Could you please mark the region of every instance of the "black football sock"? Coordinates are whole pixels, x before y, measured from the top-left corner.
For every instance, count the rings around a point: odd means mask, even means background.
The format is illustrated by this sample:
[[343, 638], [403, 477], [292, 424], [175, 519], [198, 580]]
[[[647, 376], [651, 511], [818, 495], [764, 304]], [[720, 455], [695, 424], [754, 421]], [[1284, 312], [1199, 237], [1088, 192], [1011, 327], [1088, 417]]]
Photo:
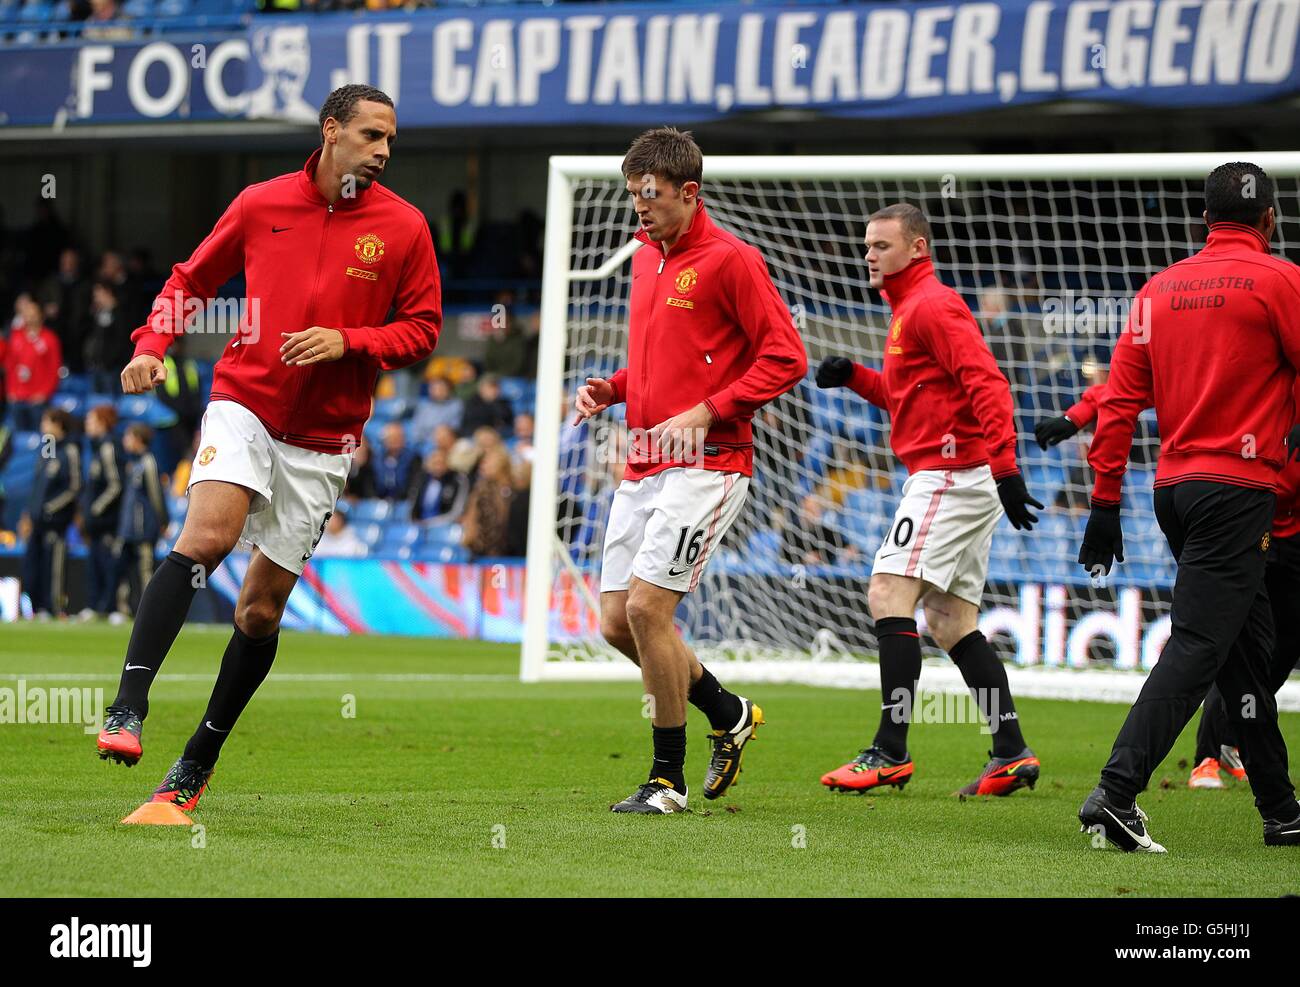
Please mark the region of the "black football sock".
[[684, 777], [684, 765], [686, 749], [686, 728], [684, 724], [676, 727], [666, 727], [652, 726], [654, 750], [654, 756], [648, 780], [652, 781], [658, 778], [668, 781], [680, 794], [685, 794], [687, 790]]
[[202, 565], [177, 552], [173, 551], [162, 561], [143, 591], [128, 646], [115, 705], [127, 706], [143, 719], [148, 714], [148, 693], [168, 652], [187, 617], [190, 606], [199, 586], [206, 584], [208, 574]]
[[1004, 664], [996, 655], [982, 633], [976, 629], [955, 644], [948, 654], [961, 673], [966, 684], [971, 690], [992, 733], [994, 757], [1004, 758], [1018, 755], [1026, 746], [1020, 727]]
[[887, 617], [875, 621], [875, 632], [878, 642], [882, 695], [880, 723], [873, 744], [897, 760], [907, 754], [907, 735], [915, 701], [922, 661], [920, 640], [915, 619], [904, 617]]
[[274, 660], [278, 643], [278, 631], [259, 639], [250, 638], [236, 626], [223, 656], [220, 669], [204, 718], [185, 748], [183, 758], [198, 761], [206, 767], [214, 765], [219, 755], [222, 745], [255, 692], [269, 672]]
[[688, 694], [688, 700], [706, 715], [713, 730], [731, 731], [735, 728], [744, 713], [744, 706], [739, 697], [729, 692], [718, 683], [716, 679], [708, 669], [701, 665], [702, 673], [701, 678], [691, 685]]

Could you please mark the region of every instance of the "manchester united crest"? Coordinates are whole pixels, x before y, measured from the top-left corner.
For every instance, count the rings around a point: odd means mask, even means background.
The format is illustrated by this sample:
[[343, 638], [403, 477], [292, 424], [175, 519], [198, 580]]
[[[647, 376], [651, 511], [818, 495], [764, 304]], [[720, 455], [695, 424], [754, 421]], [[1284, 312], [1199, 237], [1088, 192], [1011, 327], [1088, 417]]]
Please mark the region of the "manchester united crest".
[[890, 335], [892, 340], [898, 340], [902, 329], [902, 322], [901, 318], [896, 318], [891, 327]]
[[692, 267], [688, 267], [680, 272], [675, 279], [675, 286], [676, 290], [679, 295], [684, 295], [690, 292], [694, 287], [698, 280], [698, 272]]
[[375, 264], [384, 256], [384, 242], [377, 236], [373, 234], [365, 234], [357, 238], [354, 245], [355, 252], [358, 260], [366, 264]]
[[211, 463], [215, 457], [216, 453], [215, 447], [211, 446], [206, 446], [200, 453], [198, 457], [199, 466], [205, 466]]

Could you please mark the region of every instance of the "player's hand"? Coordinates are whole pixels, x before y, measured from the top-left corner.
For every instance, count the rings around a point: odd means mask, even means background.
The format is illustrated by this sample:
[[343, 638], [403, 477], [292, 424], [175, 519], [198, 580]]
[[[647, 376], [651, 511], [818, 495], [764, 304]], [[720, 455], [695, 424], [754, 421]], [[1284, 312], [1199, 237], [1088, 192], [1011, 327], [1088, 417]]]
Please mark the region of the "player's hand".
[[1289, 432], [1285, 440], [1287, 448], [1287, 454], [1286, 463], [1288, 464], [1292, 461], [1293, 457], [1300, 457], [1300, 424], [1295, 424]]
[[142, 354], [131, 360], [121, 374], [121, 382], [124, 394], [139, 394], [147, 392], [166, 381], [167, 373], [164, 363], [154, 355]]
[[1035, 425], [1034, 432], [1037, 441], [1041, 449], [1045, 450], [1050, 446], [1054, 446], [1065, 440], [1074, 436], [1080, 429], [1067, 416], [1060, 416], [1041, 420]]
[[572, 423], [575, 427], [581, 424], [584, 420], [605, 410], [612, 404], [615, 396], [613, 386], [607, 379], [596, 377], [588, 377], [584, 385], [578, 389], [575, 401], [576, 416]]
[[284, 364], [292, 366], [308, 366], [316, 363], [336, 361], [342, 357], [346, 349], [343, 333], [336, 329], [314, 326], [307, 330], [294, 333], [280, 333], [285, 340], [280, 349], [281, 359]]
[[1028, 509], [1030, 505], [1041, 510], [1045, 507], [1028, 493], [1022, 474], [1016, 472], [997, 480], [997, 490], [1006, 515], [1016, 529], [1030, 531], [1039, 518]]
[[704, 438], [713, 422], [713, 416], [704, 402], [655, 426], [649, 432], [650, 456], [658, 456], [661, 462], [694, 461], [698, 451], [702, 447]]
[[1077, 561], [1095, 577], [1099, 566], [1104, 574], [1109, 572], [1114, 561], [1124, 562], [1122, 533], [1119, 507], [1099, 505], [1093, 502]]
[[843, 386], [849, 381], [853, 372], [853, 362], [846, 357], [830, 357], [823, 360], [816, 373], [815, 382], [818, 387], [824, 389]]

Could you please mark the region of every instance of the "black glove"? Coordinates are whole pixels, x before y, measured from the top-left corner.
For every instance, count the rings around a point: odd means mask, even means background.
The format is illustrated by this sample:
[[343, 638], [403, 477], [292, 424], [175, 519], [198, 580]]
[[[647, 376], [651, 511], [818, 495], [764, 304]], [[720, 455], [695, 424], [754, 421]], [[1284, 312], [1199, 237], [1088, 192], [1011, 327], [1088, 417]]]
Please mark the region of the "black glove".
[[1040, 420], [1034, 428], [1034, 433], [1040, 448], [1044, 450], [1074, 436], [1080, 428], [1064, 416]]
[[1006, 515], [1016, 529], [1030, 530], [1039, 518], [1028, 510], [1029, 505], [1043, 510], [1044, 505], [1032, 497], [1028, 492], [1021, 474], [1017, 472], [997, 480], [998, 493]]
[[1286, 463], [1289, 464], [1293, 457], [1300, 456], [1300, 423], [1292, 427], [1285, 440], [1287, 448], [1287, 454]]
[[849, 381], [853, 372], [853, 362], [847, 358], [841, 357], [830, 357], [823, 360], [816, 373], [815, 382], [818, 387], [824, 389], [843, 386]]
[[1119, 506], [1105, 506], [1094, 503], [1086, 527], [1077, 561], [1093, 575], [1098, 565], [1108, 574], [1114, 561], [1124, 562], [1123, 543]]

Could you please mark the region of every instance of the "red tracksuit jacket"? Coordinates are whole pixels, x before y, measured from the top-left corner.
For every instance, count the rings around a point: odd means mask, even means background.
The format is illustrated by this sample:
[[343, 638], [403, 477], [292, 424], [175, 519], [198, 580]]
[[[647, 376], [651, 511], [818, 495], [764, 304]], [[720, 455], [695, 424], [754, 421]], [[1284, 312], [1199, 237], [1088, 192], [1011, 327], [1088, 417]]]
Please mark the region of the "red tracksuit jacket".
[[1013, 407], [1008, 383], [996, 363], [971, 312], [958, 293], [936, 279], [931, 258], [917, 258], [901, 271], [886, 277], [883, 291], [893, 313], [881, 372], [856, 363], [848, 385], [863, 398], [890, 413], [890, 447], [909, 471], [966, 469], [989, 464], [996, 479], [1017, 472]]
[[28, 335], [24, 327], [12, 330], [7, 345], [0, 337], [0, 367], [5, 373], [5, 386], [9, 400], [33, 403], [46, 402], [58, 388], [62, 357], [60, 341], [55, 333], [47, 327], [41, 327], [34, 340]]
[[[424, 358], [435, 348], [441, 324], [439, 275], [427, 222], [416, 208], [377, 183], [329, 206], [312, 181], [320, 150], [315, 151], [302, 169], [249, 187], [239, 194], [189, 259], [177, 266], [155, 302], [149, 323], [132, 333], [136, 355], [148, 353], [161, 358], [179, 328], [176, 300], [209, 299], [220, 286], [243, 270], [247, 281], [247, 313], [214, 370], [211, 400], [230, 399], [253, 411], [277, 441], [329, 454], [348, 451], [359, 443], [378, 371], [400, 368]], [[303, 367], [284, 365], [280, 359], [281, 333], [301, 331], [314, 326], [340, 329], [346, 350], [340, 360]]]
[[[757, 409], [799, 383], [807, 371], [807, 355], [789, 312], [772, 282], [759, 251], [713, 224], [701, 202], [686, 232], [666, 255], [658, 244], [634, 254], [630, 309], [628, 365], [611, 376], [615, 403], [627, 401], [627, 427], [647, 430], [703, 402], [715, 418], [705, 438], [702, 468], [752, 475], [752, 416]], [[684, 463], [650, 455], [642, 440], [629, 449], [625, 478], [634, 481]], [[652, 245], [643, 231], [636, 237]]]
[[1155, 487], [1201, 479], [1274, 491], [1285, 457], [1284, 438], [1295, 421], [1294, 384], [1300, 360], [1300, 268], [1272, 255], [1263, 235], [1243, 224], [1223, 222], [1212, 225], [1204, 249], [1156, 275], [1137, 293], [1129, 323], [1115, 348], [1088, 460], [1096, 474], [1093, 498], [1098, 504], [1118, 505], [1135, 421], [1142, 409], [1155, 406], [1161, 439]]
[[[1300, 535], [1300, 459], [1294, 459], [1277, 474], [1277, 501], [1272, 529], [1273, 536], [1290, 538]], [[1088, 387], [1077, 404], [1071, 407], [1066, 416], [1079, 428], [1088, 427], [1096, 418], [1100, 401], [1107, 385], [1099, 384]], [[1293, 398], [1300, 413], [1300, 377], [1298, 375], [1293, 393]]]

